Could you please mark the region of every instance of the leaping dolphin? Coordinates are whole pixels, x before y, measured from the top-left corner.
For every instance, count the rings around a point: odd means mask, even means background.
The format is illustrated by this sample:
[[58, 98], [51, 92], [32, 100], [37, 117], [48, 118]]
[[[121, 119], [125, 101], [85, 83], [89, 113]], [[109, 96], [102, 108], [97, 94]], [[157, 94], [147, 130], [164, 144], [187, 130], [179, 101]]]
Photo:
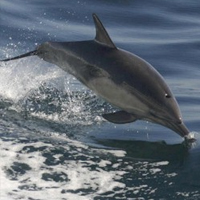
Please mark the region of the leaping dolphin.
[[38, 46], [36, 50], [13, 58], [9, 58], [1, 61], [8, 61], [29, 56], [37, 55], [42, 59], [50, 63], [53, 63], [74, 76], [81, 82], [98, 95], [111, 104], [121, 109], [120, 111], [112, 113], [107, 113], [102, 115], [107, 121], [114, 123], [121, 124], [133, 122], [137, 120], [145, 120], [162, 125], [171, 129], [186, 139], [189, 135], [189, 131], [182, 121], [181, 113], [177, 102], [171, 91], [161, 75], [147, 62], [141, 58], [129, 52], [116, 47], [96, 14], [92, 14], [96, 28], [96, 35], [94, 40], [69, 42], [46, 42]]

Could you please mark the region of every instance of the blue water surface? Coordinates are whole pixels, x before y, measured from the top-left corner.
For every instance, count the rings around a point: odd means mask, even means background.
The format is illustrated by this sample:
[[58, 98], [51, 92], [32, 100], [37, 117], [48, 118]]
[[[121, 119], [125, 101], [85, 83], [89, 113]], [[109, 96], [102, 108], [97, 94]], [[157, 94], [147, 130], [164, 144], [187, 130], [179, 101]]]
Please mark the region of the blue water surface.
[[200, 149], [199, 122], [200, 104], [199, 80], [200, 74], [200, 2], [194, 0], [160, 1], [152, 0], [100, 1], [82, 0], [76, 1], [54, 0], [0, 0], [0, 59], [15, 56], [33, 50], [40, 44], [47, 41], [77, 41], [94, 39], [95, 29], [91, 13], [96, 13], [103, 23], [116, 46], [127, 50], [143, 58], [153, 65], [163, 76], [175, 95], [180, 106], [185, 124], [197, 140], [189, 147], [179, 135], [164, 127], [143, 121], [139, 121], [129, 124], [117, 125], [104, 121], [101, 117], [101, 113], [111, 112], [115, 109], [91, 92], [74, 78], [54, 65], [45, 62], [34, 56], [5, 63], [0, 61], [0, 192], [0, 200], [28, 199], [37, 200], [75, 200], [148, 199], [200, 199]]

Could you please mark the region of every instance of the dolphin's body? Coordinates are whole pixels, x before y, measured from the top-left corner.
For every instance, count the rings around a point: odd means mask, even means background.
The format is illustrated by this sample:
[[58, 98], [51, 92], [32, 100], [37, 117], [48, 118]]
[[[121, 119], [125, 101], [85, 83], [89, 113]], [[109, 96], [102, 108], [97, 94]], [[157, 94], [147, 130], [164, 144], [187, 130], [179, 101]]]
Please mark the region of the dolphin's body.
[[101, 22], [94, 13], [93, 17], [96, 28], [96, 36], [94, 40], [73, 42], [47, 42], [42, 44], [34, 51], [13, 58], [2, 60], [3, 61], [7, 61], [33, 55], [36, 55], [48, 62], [55, 64], [61, 68], [74, 76], [81, 82], [97, 94], [108, 102], [121, 109], [122, 110], [114, 113], [103, 114], [104, 118], [111, 122], [120, 124], [132, 122], [139, 120], [145, 120], [160, 124], [171, 129], [183, 137], [187, 138], [189, 133], [181, 118], [181, 115], [178, 104], [171, 91], [160, 74], [148, 63], [139, 57], [127, 51], [117, 48], [110, 38], [107, 32]]

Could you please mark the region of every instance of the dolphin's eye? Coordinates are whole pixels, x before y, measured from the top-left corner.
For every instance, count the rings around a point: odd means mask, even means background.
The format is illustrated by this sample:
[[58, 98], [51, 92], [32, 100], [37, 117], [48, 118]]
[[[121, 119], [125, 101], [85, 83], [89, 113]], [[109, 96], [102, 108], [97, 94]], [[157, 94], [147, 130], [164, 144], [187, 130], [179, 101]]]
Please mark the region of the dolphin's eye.
[[165, 96], [167, 98], [171, 98], [171, 96], [170, 95], [166, 93]]

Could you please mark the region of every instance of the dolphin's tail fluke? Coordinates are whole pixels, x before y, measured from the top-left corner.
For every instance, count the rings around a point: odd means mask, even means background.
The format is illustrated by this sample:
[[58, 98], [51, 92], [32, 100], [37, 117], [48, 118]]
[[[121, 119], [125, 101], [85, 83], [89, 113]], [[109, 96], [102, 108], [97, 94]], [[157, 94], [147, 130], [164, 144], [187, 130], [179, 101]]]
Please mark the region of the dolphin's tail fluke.
[[37, 50], [35, 50], [30, 52], [17, 56], [12, 58], [8, 58], [3, 60], [0, 60], [0, 61], [5, 62], [17, 59], [26, 57], [30, 56], [37, 55]]

